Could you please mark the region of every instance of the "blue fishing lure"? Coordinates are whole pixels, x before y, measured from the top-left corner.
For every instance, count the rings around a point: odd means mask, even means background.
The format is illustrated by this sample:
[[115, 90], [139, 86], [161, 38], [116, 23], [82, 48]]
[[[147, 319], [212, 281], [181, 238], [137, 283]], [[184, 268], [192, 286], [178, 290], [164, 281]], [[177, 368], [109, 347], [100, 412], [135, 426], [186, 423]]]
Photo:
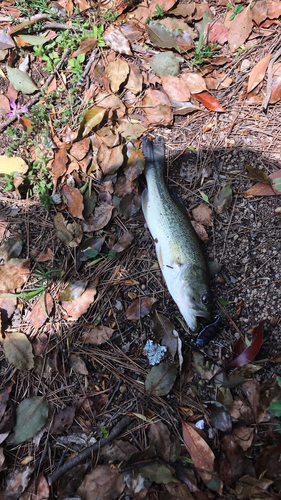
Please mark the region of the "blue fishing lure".
[[207, 345], [214, 338], [218, 331], [221, 322], [221, 318], [220, 316], [216, 316], [215, 321], [210, 324], [205, 326], [201, 332], [200, 331], [198, 335], [195, 342], [196, 347], [203, 347]]

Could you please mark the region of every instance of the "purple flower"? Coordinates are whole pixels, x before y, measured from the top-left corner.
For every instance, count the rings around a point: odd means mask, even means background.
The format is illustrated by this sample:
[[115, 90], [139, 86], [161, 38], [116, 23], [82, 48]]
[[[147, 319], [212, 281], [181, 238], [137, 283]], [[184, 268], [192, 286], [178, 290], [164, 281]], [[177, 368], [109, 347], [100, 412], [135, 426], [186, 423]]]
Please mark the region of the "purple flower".
[[15, 101], [10, 101], [9, 103], [11, 110], [12, 111], [5, 116], [10, 117], [17, 116], [18, 123], [20, 121], [20, 117], [18, 113], [21, 107], [21, 113], [28, 113], [29, 111], [26, 106], [27, 105], [23, 105], [22, 108], [20, 102], [16, 103]]

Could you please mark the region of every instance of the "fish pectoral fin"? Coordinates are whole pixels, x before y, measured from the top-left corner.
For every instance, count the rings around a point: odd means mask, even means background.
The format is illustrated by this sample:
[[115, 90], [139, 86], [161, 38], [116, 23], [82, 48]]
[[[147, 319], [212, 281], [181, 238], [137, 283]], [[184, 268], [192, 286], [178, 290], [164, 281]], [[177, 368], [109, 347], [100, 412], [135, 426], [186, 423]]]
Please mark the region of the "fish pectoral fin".
[[142, 194], [142, 209], [146, 220], [147, 220], [148, 202], [148, 190], [149, 189], [145, 188]]
[[163, 269], [164, 265], [164, 263], [161, 247], [158, 242], [157, 244], [156, 242], [156, 251], [159, 264], [161, 269]]

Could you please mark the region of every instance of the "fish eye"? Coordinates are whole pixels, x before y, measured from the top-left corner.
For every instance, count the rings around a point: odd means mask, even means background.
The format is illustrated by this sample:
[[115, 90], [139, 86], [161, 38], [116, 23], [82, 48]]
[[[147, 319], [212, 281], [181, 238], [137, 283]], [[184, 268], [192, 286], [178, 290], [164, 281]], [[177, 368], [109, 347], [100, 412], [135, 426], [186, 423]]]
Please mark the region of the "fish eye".
[[203, 304], [206, 305], [209, 303], [209, 299], [208, 296], [204, 294], [202, 297], [202, 299], [201, 299]]

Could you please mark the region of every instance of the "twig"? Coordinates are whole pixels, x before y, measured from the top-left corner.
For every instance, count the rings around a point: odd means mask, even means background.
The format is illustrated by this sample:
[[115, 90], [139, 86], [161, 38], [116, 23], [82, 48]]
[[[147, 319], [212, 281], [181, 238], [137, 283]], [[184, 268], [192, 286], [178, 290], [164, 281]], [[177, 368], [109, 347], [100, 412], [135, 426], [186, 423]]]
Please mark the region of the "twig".
[[71, 459], [48, 476], [48, 483], [50, 487], [53, 484], [64, 474], [65, 474], [74, 467], [82, 462], [86, 461], [90, 457], [92, 453], [97, 451], [108, 443], [114, 439], [131, 423], [131, 419], [126, 415], [112, 430], [108, 438], [103, 438], [98, 442], [86, 448], [81, 452], [77, 455]]
[[44, 25], [44, 26], [40, 28], [42, 30], [54, 28], [55, 29], [59, 29], [72, 30], [85, 33], [92, 33], [92, 31], [88, 30], [84, 30], [86, 29], [77, 26], [59, 23], [60, 22], [51, 22]]
[[266, 95], [263, 102], [262, 106], [264, 111], [266, 111], [268, 105], [270, 100], [272, 88], [273, 67], [274, 62], [280, 57], [281, 53], [281, 46], [278, 51], [276, 53], [271, 59], [268, 67], [268, 71], [267, 88]]
[[77, 87], [81, 86], [83, 83], [86, 77], [89, 72], [93, 62], [94, 62], [96, 54], [97, 54], [98, 50], [96, 47], [92, 52], [88, 61], [85, 67], [84, 71], [77, 84]]
[[[49, 76], [49, 77], [41, 88], [39, 92], [32, 97], [28, 103], [26, 103], [26, 107], [29, 107], [33, 105], [40, 98], [42, 93], [49, 85], [53, 79], [55, 75], [53, 74]], [[1, 123], [0, 127], [0, 131], [4, 129], [13, 122], [17, 119], [17, 116], [22, 114], [23, 113], [22, 108], [20, 108], [15, 115], [11, 117], [2, 123]], [[70, 51], [70, 47], [67, 47], [64, 52], [61, 59], [57, 65], [55, 67], [56, 70], [58, 70], [67, 57]]]

